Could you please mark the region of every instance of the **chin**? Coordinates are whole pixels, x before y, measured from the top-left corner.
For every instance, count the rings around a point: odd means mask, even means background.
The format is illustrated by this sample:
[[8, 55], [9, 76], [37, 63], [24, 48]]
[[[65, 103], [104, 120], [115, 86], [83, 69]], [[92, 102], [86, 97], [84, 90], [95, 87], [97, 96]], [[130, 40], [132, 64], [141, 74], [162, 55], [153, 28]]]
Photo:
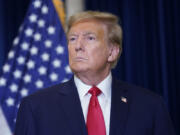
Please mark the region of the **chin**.
[[87, 68], [81, 65], [75, 66], [73, 65], [72, 67], [70, 64], [70, 67], [72, 71], [72, 72], [76, 74], [77, 73], [81, 73], [82, 71], [82, 73], [87, 71]]

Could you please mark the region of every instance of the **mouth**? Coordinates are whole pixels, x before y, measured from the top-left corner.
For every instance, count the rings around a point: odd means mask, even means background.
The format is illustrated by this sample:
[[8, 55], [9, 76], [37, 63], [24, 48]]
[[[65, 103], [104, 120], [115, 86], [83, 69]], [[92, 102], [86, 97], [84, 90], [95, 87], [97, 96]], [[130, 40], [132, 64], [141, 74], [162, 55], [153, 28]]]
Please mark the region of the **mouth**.
[[84, 61], [88, 60], [88, 58], [80, 57], [75, 57], [74, 60], [77, 61]]

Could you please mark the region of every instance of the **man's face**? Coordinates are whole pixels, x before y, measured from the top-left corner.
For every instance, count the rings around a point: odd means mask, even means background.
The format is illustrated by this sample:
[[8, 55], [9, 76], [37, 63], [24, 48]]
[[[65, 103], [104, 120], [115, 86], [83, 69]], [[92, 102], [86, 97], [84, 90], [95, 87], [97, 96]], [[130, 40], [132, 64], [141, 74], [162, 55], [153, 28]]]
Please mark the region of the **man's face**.
[[106, 26], [103, 24], [96, 21], [90, 20], [92, 21], [87, 21], [79, 22], [73, 25], [70, 30], [68, 34], [68, 40], [69, 60], [70, 66], [72, 70], [75, 74], [78, 73], [86, 73], [95, 74], [97, 75], [103, 72], [105, 73], [110, 71], [110, 64], [108, 58], [110, 53], [109, 48], [107, 34]]

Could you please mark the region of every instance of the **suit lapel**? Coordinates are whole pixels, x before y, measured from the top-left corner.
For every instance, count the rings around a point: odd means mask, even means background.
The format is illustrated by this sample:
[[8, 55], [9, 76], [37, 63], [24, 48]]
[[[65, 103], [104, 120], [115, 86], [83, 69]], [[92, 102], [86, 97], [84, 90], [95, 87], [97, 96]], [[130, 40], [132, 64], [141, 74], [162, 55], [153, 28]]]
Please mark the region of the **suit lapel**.
[[118, 81], [113, 78], [112, 87], [112, 91], [111, 108], [110, 125], [110, 135], [123, 135], [126, 127], [126, 123], [128, 115], [128, 111], [129, 101], [130, 99], [127, 90], [120, 84], [122, 83]]
[[74, 135], [87, 135], [86, 125], [85, 122], [83, 114], [79, 97], [77, 90], [75, 86], [73, 78], [68, 82], [63, 85], [63, 86], [59, 91], [59, 93], [61, 97], [59, 98], [60, 100], [61, 105], [67, 116], [69, 123], [72, 126], [68, 128], [71, 130], [72, 130]]

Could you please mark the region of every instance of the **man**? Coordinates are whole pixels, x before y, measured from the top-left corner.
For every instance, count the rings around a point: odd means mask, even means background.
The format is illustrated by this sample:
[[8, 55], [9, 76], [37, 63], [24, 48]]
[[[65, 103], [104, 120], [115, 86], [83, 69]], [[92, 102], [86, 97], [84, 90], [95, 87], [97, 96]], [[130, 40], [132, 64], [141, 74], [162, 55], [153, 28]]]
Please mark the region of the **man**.
[[71, 17], [68, 24], [67, 36], [68, 40], [69, 59], [70, 67], [74, 74], [73, 78], [68, 82], [54, 86], [38, 92], [22, 100], [18, 114], [15, 132], [15, 135], [110, 135], [175, 135], [170, 118], [160, 97], [152, 93], [145, 89], [130, 85], [123, 82], [119, 81], [112, 77], [111, 70], [116, 64], [122, 50], [122, 30], [118, 23], [117, 17], [108, 13], [87, 11], [89, 12], [85, 12], [79, 13]]

